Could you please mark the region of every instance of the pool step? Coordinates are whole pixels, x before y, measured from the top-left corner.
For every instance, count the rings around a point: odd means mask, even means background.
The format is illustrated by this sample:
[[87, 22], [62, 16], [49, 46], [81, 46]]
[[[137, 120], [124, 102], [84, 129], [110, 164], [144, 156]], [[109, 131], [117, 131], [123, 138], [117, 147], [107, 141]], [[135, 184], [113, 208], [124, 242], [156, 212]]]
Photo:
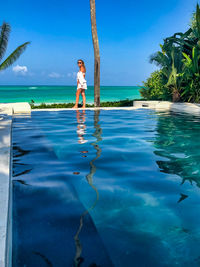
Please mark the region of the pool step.
[[30, 104], [25, 102], [20, 102], [22, 103], [6, 103], [0, 104], [0, 113], [6, 113], [10, 115], [20, 113], [31, 113], [31, 108]]

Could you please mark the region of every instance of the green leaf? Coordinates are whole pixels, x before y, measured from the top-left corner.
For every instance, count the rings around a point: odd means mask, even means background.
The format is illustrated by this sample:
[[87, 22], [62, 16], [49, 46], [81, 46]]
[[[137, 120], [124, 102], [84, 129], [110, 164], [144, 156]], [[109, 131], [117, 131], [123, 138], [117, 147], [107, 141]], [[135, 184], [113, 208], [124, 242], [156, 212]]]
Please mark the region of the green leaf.
[[4, 22], [2, 26], [1, 25], [0, 40], [0, 60], [2, 59], [5, 54], [7, 48], [8, 42], [10, 32], [11, 28], [10, 30], [10, 26], [9, 24]]
[[16, 49], [15, 48], [14, 52], [11, 53], [8, 57], [0, 66], [0, 71], [5, 69], [12, 65], [20, 56], [24, 51], [26, 48], [30, 43], [31, 42], [27, 42], [23, 44]]
[[185, 53], [184, 52], [182, 53], [185, 58], [187, 59], [188, 63], [191, 63], [192, 61], [189, 56]]
[[194, 74], [196, 71], [197, 73], [199, 68], [198, 65], [198, 51], [196, 47], [194, 47], [192, 51], [193, 62], [194, 68]]
[[181, 96], [184, 96], [187, 92], [187, 90], [184, 90], [181, 94]]

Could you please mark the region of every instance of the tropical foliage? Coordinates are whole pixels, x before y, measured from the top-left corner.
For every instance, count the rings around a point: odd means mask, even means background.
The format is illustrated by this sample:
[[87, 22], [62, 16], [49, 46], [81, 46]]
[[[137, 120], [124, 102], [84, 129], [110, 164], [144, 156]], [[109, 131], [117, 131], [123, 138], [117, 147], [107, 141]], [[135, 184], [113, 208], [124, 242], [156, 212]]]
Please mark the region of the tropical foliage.
[[[8, 44], [9, 37], [11, 29], [11, 28], [9, 24], [4, 22], [0, 28], [0, 61], [1, 62], [6, 52]], [[0, 72], [1, 71], [7, 68], [13, 64], [20, 56], [24, 51], [28, 45], [30, 43], [28, 42], [25, 43], [17, 47], [1, 64], [0, 62]]]
[[160, 71], [154, 72], [148, 80], [144, 84], [145, 87], [140, 90], [141, 94], [145, 99], [160, 100], [165, 100], [170, 99], [175, 102], [179, 101], [194, 102], [200, 102], [200, 11], [199, 6], [197, 3], [196, 12], [192, 19], [191, 27], [184, 33], [176, 33], [172, 36], [164, 39], [164, 43], [160, 46], [161, 50], [150, 56], [150, 62], [156, 64], [160, 69]]

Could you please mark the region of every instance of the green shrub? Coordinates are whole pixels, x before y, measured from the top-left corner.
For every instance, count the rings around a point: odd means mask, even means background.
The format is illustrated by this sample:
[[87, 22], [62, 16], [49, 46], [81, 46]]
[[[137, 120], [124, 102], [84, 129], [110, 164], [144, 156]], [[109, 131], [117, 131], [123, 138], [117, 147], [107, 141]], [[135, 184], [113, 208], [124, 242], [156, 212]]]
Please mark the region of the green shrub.
[[140, 89], [140, 93], [143, 98], [147, 100], [171, 100], [171, 94], [166, 85], [165, 87], [166, 81], [163, 74], [161, 70], [159, 71], [154, 71], [151, 75], [147, 80], [146, 82], [142, 82], [144, 83], [144, 87]]

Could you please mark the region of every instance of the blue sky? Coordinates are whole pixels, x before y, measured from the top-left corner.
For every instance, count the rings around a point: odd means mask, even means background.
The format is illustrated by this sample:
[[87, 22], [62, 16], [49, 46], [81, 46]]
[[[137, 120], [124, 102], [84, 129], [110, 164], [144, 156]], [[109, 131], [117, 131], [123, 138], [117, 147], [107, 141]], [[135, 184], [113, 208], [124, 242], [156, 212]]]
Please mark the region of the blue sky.
[[[88, 84], [93, 84], [93, 50], [90, 23], [90, 11], [89, 0], [78, 0], [74, 1], [64, 0], [45, 0], [41, 1], [35, 0], [8, 0], [2, 2], [0, 14], [1, 22], [5, 21], [11, 24], [12, 30], [7, 55], [20, 44], [26, 41], [31, 41], [31, 45], [27, 49], [18, 61], [12, 67], [5, 71], [0, 73], [0, 85], [72, 85], [76, 83], [75, 79], [75, 75], [77, 68], [76, 62], [78, 58], [83, 58], [86, 64]], [[165, 37], [169, 36], [176, 32], [185, 31], [188, 27], [192, 13], [195, 9], [197, 0], [169, 0], [165, 1], [155, 0], [114, 0], [96, 0], [97, 18], [97, 25], [100, 45], [101, 63], [101, 85], [141, 85], [142, 81], [146, 79], [152, 71], [156, 69], [154, 65], [150, 64], [148, 60], [150, 55], [159, 49], [159, 45]]]

